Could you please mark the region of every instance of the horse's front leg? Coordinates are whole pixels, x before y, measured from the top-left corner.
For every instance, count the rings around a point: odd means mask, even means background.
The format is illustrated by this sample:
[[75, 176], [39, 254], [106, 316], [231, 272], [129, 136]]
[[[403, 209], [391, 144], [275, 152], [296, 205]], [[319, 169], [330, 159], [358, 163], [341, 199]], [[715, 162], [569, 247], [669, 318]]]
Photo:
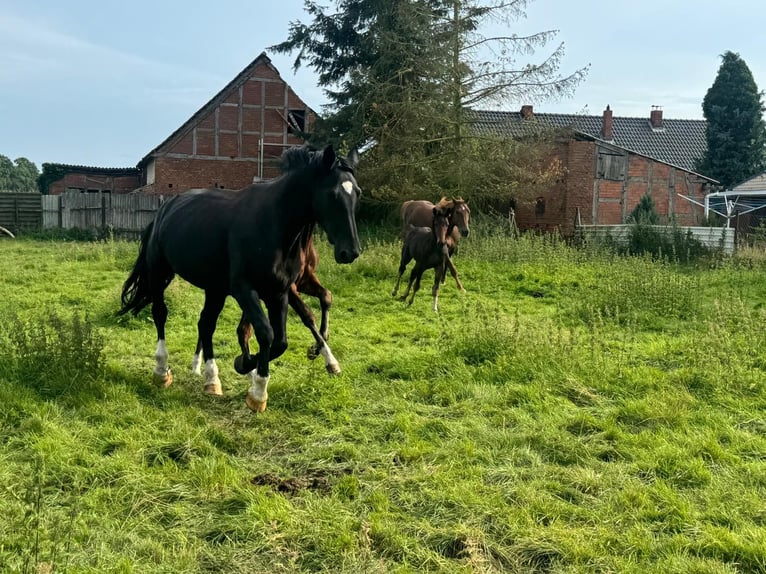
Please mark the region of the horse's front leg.
[[432, 289], [433, 304], [432, 308], [434, 312], [438, 312], [438, 295], [441, 282], [443, 277], [446, 273], [444, 266], [438, 266], [435, 268], [435, 272], [434, 283]]
[[[232, 290], [235, 298], [243, 311], [243, 321], [247, 322], [251, 327], [259, 346], [259, 350], [256, 356], [252, 356], [247, 345], [243, 345], [242, 354], [235, 359], [235, 370], [241, 374], [250, 374], [251, 380], [251, 385], [246, 396], [246, 405], [255, 412], [261, 412], [265, 411], [268, 396], [267, 389], [269, 378], [269, 362], [275, 337], [274, 331], [262, 308], [258, 293], [248, 285], [240, 283], [235, 285]], [[286, 300], [285, 302], [285, 316], [286, 314]]]
[[341, 371], [339, 364], [330, 349], [325, 339], [317, 330], [313, 314], [307, 305], [303, 301], [298, 294], [296, 289], [292, 286], [288, 294], [288, 300], [290, 305], [296, 312], [304, 324], [311, 332], [315, 340], [315, 348], [318, 349], [317, 353], [322, 354], [325, 360], [325, 366], [328, 373], [335, 374]]

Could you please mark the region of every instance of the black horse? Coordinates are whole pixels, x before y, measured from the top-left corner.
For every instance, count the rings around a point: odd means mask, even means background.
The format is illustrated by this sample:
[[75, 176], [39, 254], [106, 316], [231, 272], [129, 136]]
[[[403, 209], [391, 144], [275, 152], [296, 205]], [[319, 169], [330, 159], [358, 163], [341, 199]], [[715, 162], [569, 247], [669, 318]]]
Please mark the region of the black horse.
[[158, 338], [154, 376], [159, 385], [168, 386], [172, 381], [165, 341], [165, 326], [168, 312], [163, 293], [176, 274], [205, 291], [205, 303], [197, 326], [205, 361], [205, 393], [222, 394], [211, 343], [217, 320], [228, 295], [234, 296], [241, 309], [245, 320], [251, 325], [259, 346], [255, 356], [242, 344], [242, 355], [235, 360], [235, 369], [241, 374], [251, 374], [251, 384], [246, 397], [247, 406], [258, 413], [266, 409], [269, 361], [283, 354], [287, 347], [286, 320], [290, 289], [301, 271], [301, 257], [316, 223], [321, 225], [333, 245], [336, 262], [345, 264], [353, 262], [360, 253], [355, 214], [361, 192], [353, 175], [359, 154], [354, 150], [346, 158], [337, 156], [332, 146], [319, 151], [304, 147], [287, 149], [282, 156], [282, 176], [265, 183], [257, 183], [240, 190], [196, 190], [179, 195], [162, 205], [154, 221], [142, 233], [139, 255], [122, 291], [120, 314], [130, 312], [137, 314], [150, 303]]

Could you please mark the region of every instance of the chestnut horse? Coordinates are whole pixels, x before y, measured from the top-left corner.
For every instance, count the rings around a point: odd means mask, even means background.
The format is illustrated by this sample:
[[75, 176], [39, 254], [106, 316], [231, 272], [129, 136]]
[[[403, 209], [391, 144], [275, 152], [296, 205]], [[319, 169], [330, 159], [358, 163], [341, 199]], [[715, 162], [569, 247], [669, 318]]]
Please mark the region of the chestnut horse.
[[[448, 199], [443, 196], [438, 204], [443, 208], [451, 209], [451, 223], [453, 227], [450, 234], [456, 247], [460, 237], [469, 237], [470, 209], [466, 201], [461, 198]], [[411, 200], [403, 202], [400, 212], [403, 225], [402, 232], [403, 239], [408, 231], [408, 225], [429, 227], [431, 223], [434, 204], [426, 200]]]

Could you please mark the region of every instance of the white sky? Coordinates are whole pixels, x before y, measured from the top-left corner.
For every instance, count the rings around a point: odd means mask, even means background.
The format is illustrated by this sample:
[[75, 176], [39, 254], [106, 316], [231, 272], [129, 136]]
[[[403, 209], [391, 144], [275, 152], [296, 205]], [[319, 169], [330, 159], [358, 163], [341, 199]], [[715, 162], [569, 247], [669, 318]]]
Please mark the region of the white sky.
[[[290, 20], [308, 21], [301, 0], [266, 2], [259, 0], [167, 0], [115, 2], [88, 0], [0, 0], [0, 154], [14, 159], [25, 156], [40, 168], [43, 162], [109, 167], [131, 167], [175, 130], [270, 45], [286, 39]], [[590, 64], [589, 75], [573, 97], [558, 101], [517, 103], [532, 103], [538, 112], [599, 114], [608, 103], [616, 116], [648, 116], [652, 105], [662, 105], [665, 117], [701, 119], [701, 101], [715, 78], [723, 51], [737, 51], [749, 66], [761, 91], [766, 87], [766, 2], [739, 0], [724, 2], [709, 0], [614, 0], [610, 3], [591, 0], [537, 0], [529, 3], [527, 17], [510, 30], [522, 34], [558, 28], [558, 37], [533, 58], [542, 58], [563, 41], [567, 51], [560, 71], [565, 74]], [[305, 68], [293, 75], [292, 57], [267, 52], [283, 77], [310, 106], [320, 111], [325, 99], [312, 70]]]

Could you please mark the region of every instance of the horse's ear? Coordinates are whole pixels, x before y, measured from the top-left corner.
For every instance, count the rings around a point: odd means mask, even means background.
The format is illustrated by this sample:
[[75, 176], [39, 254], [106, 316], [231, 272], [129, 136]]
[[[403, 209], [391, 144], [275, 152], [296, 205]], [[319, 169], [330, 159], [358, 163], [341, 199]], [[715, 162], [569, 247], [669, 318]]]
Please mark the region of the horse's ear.
[[331, 143], [324, 148], [322, 155], [322, 165], [326, 172], [330, 172], [332, 169], [337, 159], [335, 151]]
[[348, 155], [347, 159], [348, 161], [351, 165], [352, 169], [355, 169], [358, 163], [360, 158], [358, 150], [355, 148], [351, 150], [351, 151]]

